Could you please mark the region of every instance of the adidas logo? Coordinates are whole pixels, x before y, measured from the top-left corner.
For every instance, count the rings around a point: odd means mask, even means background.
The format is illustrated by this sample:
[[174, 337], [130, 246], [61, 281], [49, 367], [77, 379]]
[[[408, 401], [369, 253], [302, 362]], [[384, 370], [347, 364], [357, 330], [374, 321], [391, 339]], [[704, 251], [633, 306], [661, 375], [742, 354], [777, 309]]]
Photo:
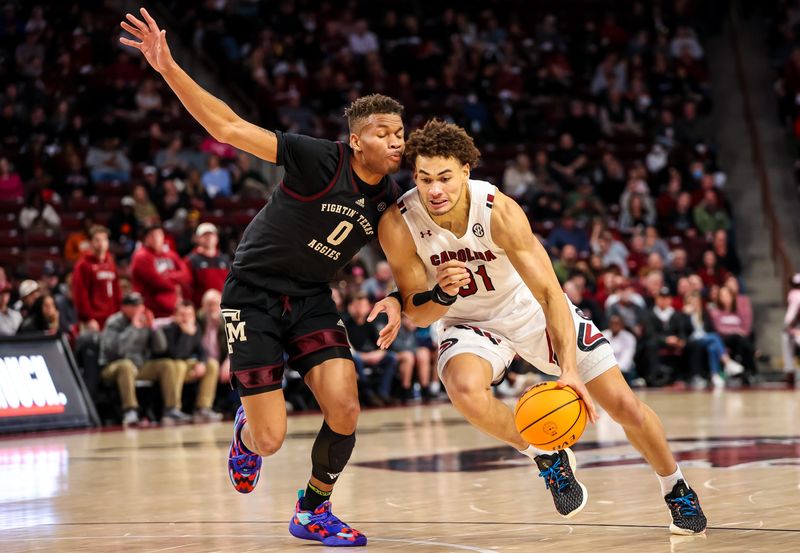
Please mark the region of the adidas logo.
[[333, 480], [334, 480], [342, 473], [331, 473], [327, 472], [328, 476]]
[[338, 326], [345, 327], [345, 325], [341, 319], [337, 322], [337, 324]]
[[356, 203], [358, 206], [363, 208], [365, 206], [365, 202], [363, 197], [357, 200]]

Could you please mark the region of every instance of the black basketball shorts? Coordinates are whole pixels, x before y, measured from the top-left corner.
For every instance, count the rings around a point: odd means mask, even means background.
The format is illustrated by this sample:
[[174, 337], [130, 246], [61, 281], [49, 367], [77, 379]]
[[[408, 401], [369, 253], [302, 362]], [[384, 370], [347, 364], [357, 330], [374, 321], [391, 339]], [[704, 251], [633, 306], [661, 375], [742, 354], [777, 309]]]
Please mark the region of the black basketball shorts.
[[242, 396], [253, 395], [281, 388], [285, 361], [303, 377], [315, 366], [329, 359], [341, 358], [352, 360], [345, 328], [329, 292], [303, 297], [284, 296], [249, 286], [229, 274], [224, 287], [222, 298], [222, 313], [231, 365], [231, 383]]

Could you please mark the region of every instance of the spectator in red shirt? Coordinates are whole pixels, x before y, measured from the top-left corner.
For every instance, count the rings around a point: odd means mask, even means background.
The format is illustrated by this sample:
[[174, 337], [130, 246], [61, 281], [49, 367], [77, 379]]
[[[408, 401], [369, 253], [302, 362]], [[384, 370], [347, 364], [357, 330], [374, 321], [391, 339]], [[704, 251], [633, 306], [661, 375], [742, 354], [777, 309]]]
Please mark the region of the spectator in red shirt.
[[184, 259], [191, 273], [194, 306], [201, 307], [203, 295], [211, 288], [221, 292], [230, 269], [230, 260], [227, 255], [221, 253], [218, 248], [219, 238], [216, 226], [208, 222], [199, 224], [196, 231], [197, 247]]
[[89, 229], [90, 249], [76, 263], [73, 270], [72, 289], [72, 295], [79, 321], [93, 328], [96, 322], [97, 330], [102, 329], [108, 317], [120, 310], [122, 296], [119, 284], [117, 268], [113, 257], [109, 251], [109, 230], [103, 226], [95, 225]]
[[11, 165], [7, 157], [0, 157], [0, 199], [8, 200], [17, 199], [22, 199], [24, 195], [24, 187], [20, 175], [12, 170]]
[[144, 298], [145, 306], [152, 311], [155, 317], [168, 317], [172, 315], [185, 290], [189, 289], [191, 282], [191, 275], [188, 269], [177, 253], [165, 247], [165, 237], [163, 229], [159, 223], [146, 228], [144, 232], [141, 246], [134, 252], [131, 263], [132, 284], [135, 290], [141, 293]]

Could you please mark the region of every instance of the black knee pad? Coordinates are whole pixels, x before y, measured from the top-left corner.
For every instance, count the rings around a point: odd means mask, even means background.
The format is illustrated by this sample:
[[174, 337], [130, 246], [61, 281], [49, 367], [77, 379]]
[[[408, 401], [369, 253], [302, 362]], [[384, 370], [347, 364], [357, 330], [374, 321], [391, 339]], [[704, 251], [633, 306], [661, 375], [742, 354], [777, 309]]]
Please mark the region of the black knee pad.
[[338, 434], [329, 427], [324, 421], [312, 449], [312, 475], [323, 483], [333, 485], [349, 460], [355, 444], [355, 433], [348, 435]]

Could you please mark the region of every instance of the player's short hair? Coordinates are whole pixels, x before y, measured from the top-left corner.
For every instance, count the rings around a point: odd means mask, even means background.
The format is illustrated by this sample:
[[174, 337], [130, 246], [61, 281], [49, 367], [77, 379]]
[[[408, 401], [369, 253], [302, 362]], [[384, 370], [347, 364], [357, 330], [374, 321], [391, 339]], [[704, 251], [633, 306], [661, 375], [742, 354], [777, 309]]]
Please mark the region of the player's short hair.
[[478, 164], [481, 154], [474, 144], [472, 137], [460, 126], [437, 119], [431, 119], [423, 127], [412, 132], [405, 143], [405, 157], [413, 166], [418, 156], [432, 157], [455, 158], [462, 164], [469, 164], [472, 169]]
[[398, 101], [390, 97], [377, 93], [361, 97], [353, 101], [344, 111], [344, 117], [347, 119], [349, 128], [351, 132], [356, 128], [359, 122], [374, 114], [393, 114], [402, 115], [404, 108]]
[[90, 227], [88, 234], [90, 239], [93, 239], [95, 235], [102, 233], [110, 236], [110, 232], [107, 227], [100, 225], [94, 225]]

